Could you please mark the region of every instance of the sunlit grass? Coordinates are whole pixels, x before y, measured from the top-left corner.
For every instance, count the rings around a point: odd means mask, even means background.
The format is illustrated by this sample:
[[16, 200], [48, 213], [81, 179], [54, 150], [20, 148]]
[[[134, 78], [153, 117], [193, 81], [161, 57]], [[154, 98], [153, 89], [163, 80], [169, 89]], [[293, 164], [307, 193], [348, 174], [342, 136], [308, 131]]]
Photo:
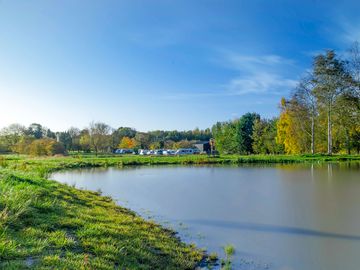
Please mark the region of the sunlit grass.
[[[101, 269], [193, 269], [203, 257], [203, 252], [192, 246], [187, 246], [174, 236], [174, 232], [164, 228], [152, 222], [145, 221], [131, 211], [117, 206], [110, 198], [101, 196], [96, 192], [85, 191], [44, 179], [35, 171], [26, 168], [26, 172], [16, 171], [12, 169], [0, 169], [0, 269]], [[35, 165], [34, 170], [39, 166]]]

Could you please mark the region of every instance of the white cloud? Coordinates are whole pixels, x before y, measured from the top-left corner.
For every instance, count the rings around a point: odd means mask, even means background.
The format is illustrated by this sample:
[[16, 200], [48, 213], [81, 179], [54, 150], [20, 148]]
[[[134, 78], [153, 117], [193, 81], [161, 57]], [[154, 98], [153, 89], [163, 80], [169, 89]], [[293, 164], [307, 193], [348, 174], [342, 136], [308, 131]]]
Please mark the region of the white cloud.
[[231, 52], [223, 53], [222, 64], [240, 73], [223, 85], [223, 87], [230, 95], [259, 94], [261, 93], [278, 94], [288, 91], [295, 87], [297, 82], [292, 78], [285, 77], [284, 74], [288, 73], [289, 68], [294, 67], [295, 63], [293, 60], [277, 55], [267, 55], [253, 56], [238, 54]]
[[247, 76], [240, 76], [233, 79], [225, 86], [228, 91], [234, 95], [240, 95], [253, 93], [254, 94], [264, 93], [281, 94], [283, 89], [290, 90], [296, 86], [297, 81], [290, 79], [285, 79], [276, 74], [266, 73], [257, 73]]
[[187, 91], [164, 95], [160, 98], [170, 100], [179, 100], [201, 98], [203, 97], [208, 98], [217, 97], [236, 96], [248, 94], [269, 94], [276, 95], [287, 94], [296, 86], [297, 82], [294, 78], [290, 78], [285, 75], [289, 73], [289, 69], [295, 68], [295, 63], [293, 60], [285, 58], [281, 56], [272, 54], [259, 56], [238, 54], [233, 52], [226, 52], [222, 51], [219, 58], [215, 60], [215, 63], [223, 68], [225, 67], [239, 73], [224, 83], [220, 83], [211, 91], [197, 91], [191, 92]]
[[360, 40], [360, 23], [356, 22], [358, 23], [353, 22], [351, 23], [343, 21], [341, 24], [344, 32], [342, 37], [345, 42], [348, 43], [352, 43]]
[[272, 68], [281, 65], [291, 65], [294, 63], [292, 60], [284, 58], [280, 56], [276, 55], [251, 56], [228, 52], [224, 54], [225, 60], [230, 68], [233, 68], [242, 71], [252, 71], [254, 72], [260, 68], [262, 69], [267, 68]]

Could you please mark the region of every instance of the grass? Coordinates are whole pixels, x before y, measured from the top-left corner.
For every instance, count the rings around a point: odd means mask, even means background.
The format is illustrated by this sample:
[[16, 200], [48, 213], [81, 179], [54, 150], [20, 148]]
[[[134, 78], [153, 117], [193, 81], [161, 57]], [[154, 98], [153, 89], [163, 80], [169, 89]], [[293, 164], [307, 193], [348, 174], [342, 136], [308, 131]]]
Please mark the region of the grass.
[[[321, 155], [283, 156], [239, 156], [233, 155], [217, 157], [197, 156], [168, 157], [114, 156], [109, 155], [97, 157], [92, 155], [45, 158], [32, 158], [24, 156], [8, 155], [0, 157], [0, 269], [194, 269], [205, 257], [204, 252], [191, 245], [184, 244], [176, 236], [174, 232], [150, 221], [145, 221], [130, 210], [117, 206], [111, 198], [103, 196], [98, 192], [80, 190], [47, 179], [52, 171], [75, 168], [141, 165], [181, 164], [230, 164], [253, 163], [286, 163], [360, 160], [360, 156], [337, 155], [331, 156]], [[207, 259], [215, 258], [214, 254]], [[230, 268], [230, 252], [228, 258]]]
[[224, 247], [224, 252], [226, 257], [225, 260], [222, 260], [221, 267], [222, 265], [221, 270], [231, 270], [232, 268], [232, 263], [231, 261], [232, 257], [235, 253], [235, 247], [232, 245], [230, 244]]
[[46, 177], [50, 173], [57, 170], [77, 168], [96, 167], [107, 167], [114, 166], [119, 167], [135, 165], [170, 165], [174, 164], [187, 165], [220, 164], [232, 164], [234, 165], [248, 163], [259, 163], [264, 164], [269, 163], [293, 163], [316, 162], [328, 162], [351, 161], [360, 161], [360, 155], [249, 155], [245, 156], [233, 155], [226, 155], [218, 157], [210, 157], [201, 155], [181, 156], [137, 156], [129, 155], [123, 156], [107, 155], [95, 157], [94, 155], [74, 155], [66, 157], [40, 158], [31, 158], [24, 156], [8, 155], [6, 156], [0, 156], [0, 167], [4, 167], [15, 170], [28, 171], [32, 171], [36, 170], [41, 176]]
[[39, 165], [35, 163], [31, 170], [30, 163], [15, 170], [7, 168], [0, 169], [0, 269], [194, 269], [204, 256], [204, 252], [191, 245], [187, 245], [183, 243], [176, 237], [174, 232], [149, 221], [144, 220], [131, 211], [116, 205], [111, 198], [101, 196], [96, 192], [80, 190], [43, 178]]

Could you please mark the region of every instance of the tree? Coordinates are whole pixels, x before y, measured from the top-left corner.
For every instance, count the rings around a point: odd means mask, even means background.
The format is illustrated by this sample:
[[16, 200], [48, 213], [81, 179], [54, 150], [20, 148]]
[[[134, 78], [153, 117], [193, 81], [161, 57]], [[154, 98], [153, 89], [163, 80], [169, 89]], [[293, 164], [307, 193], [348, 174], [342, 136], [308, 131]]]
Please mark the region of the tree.
[[339, 148], [345, 148], [350, 155], [352, 147], [356, 145], [357, 133], [357, 129], [360, 125], [359, 124], [360, 112], [357, 108], [358, 98], [347, 94], [339, 96], [337, 100], [334, 105], [334, 109], [337, 113], [335, 114], [333, 122], [336, 124], [335, 131], [338, 135], [339, 139], [343, 138], [342, 140], [338, 140]]
[[21, 140], [22, 136], [24, 136], [26, 128], [24, 126], [17, 124], [12, 124], [7, 127], [3, 128], [0, 132], [0, 144], [2, 147], [4, 152], [6, 152], [11, 151], [14, 146]]
[[236, 134], [238, 146], [237, 148], [238, 148], [237, 152], [240, 154], [249, 154], [253, 153], [252, 145], [253, 141], [252, 134], [253, 136], [253, 128], [255, 121], [260, 119], [259, 115], [255, 113], [247, 113], [241, 117], [238, 121], [236, 121]]
[[85, 129], [81, 131], [80, 136], [79, 143], [81, 147], [82, 150], [86, 152], [90, 152], [91, 148], [91, 143], [89, 131], [88, 129]]
[[252, 134], [253, 136], [253, 128], [255, 120], [260, 118], [258, 114], [252, 113], [247, 113], [240, 118], [232, 121], [224, 122], [219, 122], [215, 124], [212, 128], [212, 133], [216, 143], [217, 150], [222, 153], [229, 154], [235, 153], [240, 154], [248, 154], [253, 153], [252, 145], [253, 141]]
[[119, 143], [118, 148], [132, 149], [136, 147], [136, 140], [134, 138], [124, 137], [121, 140], [120, 145]]
[[111, 128], [107, 124], [100, 122], [91, 122], [89, 126], [89, 130], [90, 144], [96, 155], [97, 155], [99, 151], [106, 151], [109, 146], [109, 135]]
[[314, 93], [319, 103], [323, 108], [326, 112], [327, 116], [327, 142], [328, 154], [332, 154], [332, 116], [334, 104], [338, 96], [344, 93], [344, 92], [349, 86], [352, 81], [351, 76], [346, 70], [344, 61], [338, 59], [334, 51], [330, 50], [325, 53], [326, 54], [321, 54], [314, 59], [314, 81], [316, 85]]
[[149, 147], [151, 150], [160, 149], [161, 147], [161, 146], [160, 142], [152, 142]]
[[290, 154], [297, 154], [301, 152], [300, 139], [299, 132], [298, 132], [296, 123], [291, 111], [291, 103], [282, 98], [281, 103], [281, 111], [279, 119], [277, 123], [277, 133], [276, 142], [279, 144], [283, 144], [284, 146], [285, 153]]
[[72, 138], [69, 132], [65, 131], [66, 132], [57, 132], [56, 135], [59, 142], [62, 143], [66, 150], [70, 150], [72, 147]]
[[71, 145], [70, 150], [75, 151], [80, 151], [81, 147], [80, 142], [81, 131], [78, 128], [74, 127], [70, 127], [67, 131], [71, 138]]
[[281, 145], [276, 143], [277, 130], [276, 126], [278, 119], [274, 118], [269, 120], [265, 119], [256, 119], [254, 123], [252, 136], [253, 142], [252, 144], [253, 152], [257, 154], [274, 154], [281, 153], [282, 149]]
[[120, 138], [120, 139], [124, 137], [134, 138], [137, 132], [135, 129], [128, 127], [121, 127], [116, 130], [116, 131], [118, 134]]
[[[181, 140], [181, 141], [175, 143], [174, 146], [176, 149], [183, 148], [189, 148], [193, 147], [194, 142], [192, 141], [185, 140]], [[155, 147], [153, 148], [156, 149], [161, 145], [157, 144], [155, 144], [151, 146]]]
[[12, 151], [19, 154], [28, 154], [29, 152], [29, 147], [31, 144], [31, 143], [36, 139], [30, 136], [22, 136], [20, 140], [12, 147]]
[[221, 153], [226, 154], [237, 153], [238, 149], [238, 144], [236, 128], [236, 124], [235, 122], [239, 120], [234, 120], [236, 121], [220, 122], [216, 123], [212, 128], [212, 132], [215, 140], [216, 142], [216, 149]]
[[[356, 41], [350, 49], [349, 51], [350, 55], [350, 58], [348, 62], [349, 70], [352, 76], [353, 80], [353, 85], [354, 95], [358, 98], [360, 98], [360, 47], [359, 42]], [[360, 109], [359, 105], [358, 108]]]
[[45, 132], [45, 131], [42, 126], [42, 125], [35, 123], [34, 123], [30, 125], [26, 131], [25, 130], [26, 135], [34, 137], [35, 139], [39, 139], [43, 137]]
[[29, 145], [28, 152], [25, 154], [29, 154], [35, 156], [50, 156], [58, 154], [63, 154], [65, 153], [65, 149], [63, 145], [55, 140], [50, 138], [44, 138], [42, 139], [36, 139]]
[[135, 139], [137, 143], [138, 146], [143, 149], [149, 149], [151, 143], [150, 139], [150, 135], [147, 133], [141, 132], [137, 132], [136, 136], [135, 134]]
[[304, 116], [303, 119], [300, 119], [300, 123], [309, 122], [309, 119], [311, 123], [310, 134], [307, 129], [305, 125], [304, 132], [311, 135], [311, 153], [314, 154], [315, 152], [315, 121], [318, 114], [318, 108], [317, 99], [315, 95], [314, 90], [316, 86], [313, 74], [309, 73], [307, 76], [301, 79], [297, 87], [293, 96], [294, 99], [299, 106], [298, 108], [304, 113], [297, 114]]

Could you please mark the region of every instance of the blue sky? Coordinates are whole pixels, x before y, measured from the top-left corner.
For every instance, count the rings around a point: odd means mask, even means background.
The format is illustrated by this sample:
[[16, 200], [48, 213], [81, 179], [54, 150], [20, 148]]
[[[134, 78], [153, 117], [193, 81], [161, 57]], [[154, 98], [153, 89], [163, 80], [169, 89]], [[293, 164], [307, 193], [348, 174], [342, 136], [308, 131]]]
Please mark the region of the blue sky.
[[326, 48], [336, 49], [341, 54], [356, 40], [360, 40], [360, 1], [314, 1], [164, 0], [75, 1], [71, 0], [54, 1], [0, 0], [0, 127], [16, 122], [27, 125], [33, 122], [38, 122], [54, 130], [64, 130], [71, 126], [86, 127], [90, 121], [103, 121], [114, 127], [129, 126], [139, 130], [208, 128], [216, 122], [232, 119], [248, 112], [259, 112], [264, 118], [278, 115], [278, 103], [282, 96], [287, 97], [299, 78], [311, 65], [312, 57]]

